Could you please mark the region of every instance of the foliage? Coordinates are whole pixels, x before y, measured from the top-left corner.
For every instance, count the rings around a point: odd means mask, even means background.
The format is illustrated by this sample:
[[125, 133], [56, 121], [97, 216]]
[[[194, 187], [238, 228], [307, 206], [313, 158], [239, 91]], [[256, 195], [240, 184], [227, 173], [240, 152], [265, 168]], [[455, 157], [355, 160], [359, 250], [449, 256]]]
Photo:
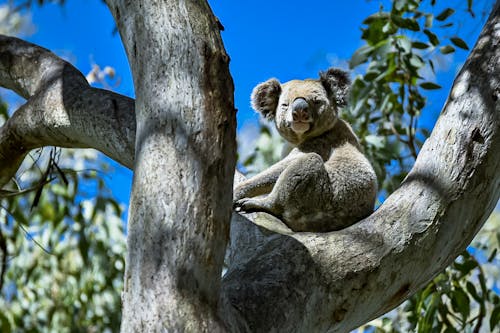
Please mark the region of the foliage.
[[[108, 192], [101, 176], [88, 168], [106, 169], [107, 165], [91, 154], [65, 150], [61, 153], [46, 151], [32, 157], [35, 161], [24, 167], [22, 182], [10, 191], [1, 191], [0, 226], [0, 309], [0, 332], [95, 332], [118, 331], [120, 322], [120, 294], [123, 276], [125, 243], [121, 208]], [[366, 44], [354, 53], [350, 63], [352, 68], [362, 68], [364, 75], [356, 77], [353, 83], [350, 106], [342, 111], [342, 117], [351, 123], [360, 137], [365, 151], [375, 166], [383, 193], [390, 193], [397, 187], [411, 166], [428, 132], [417, 123], [426, 106], [425, 91], [440, 89], [440, 85], [432, 80], [436, 67], [436, 56], [453, 54], [457, 49], [468, 49], [468, 45], [454, 33], [456, 8], [435, 9], [436, 0], [394, 0], [389, 11], [382, 10], [364, 20], [361, 37]], [[488, 221], [469, 249], [425, 288], [396, 310], [365, 327], [366, 331], [387, 332], [475, 332], [500, 330], [500, 301], [497, 282], [500, 274], [497, 252], [500, 239], [500, 219], [497, 215]], [[251, 174], [280, 159], [284, 143], [269, 126], [263, 124], [255, 152], [245, 157], [243, 163]], [[20, 7], [49, 2], [62, 3], [66, 1], [29, 0], [20, 2]], [[84, 164], [85, 171], [75, 173], [75, 163]], [[472, 14], [472, 0], [467, 0], [465, 9]], [[1, 115], [7, 116], [7, 106], [0, 104]], [[74, 164], [65, 169], [64, 163]]]
[[[102, 177], [96, 170], [110, 171], [108, 164], [98, 159], [95, 150], [66, 150], [44, 149], [27, 158], [11, 188], [0, 190], [0, 310], [0, 332], [119, 332], [121, 313], [120, 293], [123, 285], [123, 278], [125, 245], [124, 224], [121, 218], [123, 209], [112, 197]], [[0, 119], [8, 119], [8, 106], [0, 100]]]
[[[351, 68], [363, 66], [366, 74], [356, 77], [353, 83], [350, 103], [343, 115], [352, 125], [361, 138], [365, 151], [373, 163], [379, 178], [379, 184], [386, 193], [391, 193], [399, 184], [409, 170], [428, 133], [426, 129], [419, 127], [417, 121], [426, 106], [425, 90], [434, 90], [442, 88], [437, 83], [430, 81], [436, 70], [435, 62], [439, 54], [446, 55], [455, 52], [456, 48], [468, 49], [467, 44], [459, 37], [450, 33], [456, 22], [454, 17], [455, 9], [446, 7], [436, 15], [433, 11], [437, 1], [395, 0], [388, 12], [382, 9], [364, 20], [361, 37], [366, 43], [353, 54], [350, 63]], [[467, 10], [472, 13], [472, 1], [469, 0]], [[390, 172], [386, 172], [388, 164], [392, 166]]]
[[[121, 313], [120, 293], [122, 289], [125, 245], [124, 224], [121, 218], [123, 209], [112, 197], [104, 182], [102, 174], [94, 170], [109, 170], [109, 165], [98, 158], [94, 150], [58, 150], [45, 148], [27, 157], [10, 189], [0, 189], [0, 310], [0, 332], [119, 332]], [[0, 30], [8, 34], [19, 34], [27, 31], [30, 25], [29, 16], [21, 16], [14, 7], [0, 6], [0, 15], [4, 14], [8, 19], [1, 21]], [[8, 106], [0, 100], [0, 119], [8, 119]], [[111, 73], [109, 68], [100, 79], [98, 83], [105, 84]], [[27, 1], [25, 5], [31, 5], [32, 1]]]
[[[382, 10], [363, 21], [362, 38], [366, 43], [352, 55], [350, 67], [365, 66], [365, 74], [356, 78], [353, 83], [350, 106], [342, 113], [359, 134], [366, 152], [376, 168], [383, 193], [390, 193], [398, 186], [411, 167], [425, 138], [430, 134], [416, 122], [424, 111], [426, 104], [425, 90], [441, 89], [440, 85], [427, 79], [426, 73], [435, 73], [435, 60], [437, 55], [447, 55], [459, 48], [468, 50], [467, 44], [459, 37], [449, 32], [456, 23], [453, 16], [457, 9], [445, 8], [434, 14], [436, 1], [394, 0], [389, 12]], [[489, 328], [492, 332], [498, 323], [500, 310], [497, 286], [487, 285], [488, 276], [483, 269], [486, 260], [477, 260], [474, 256], [485, 252], [492, 252], [488, 262], [495, 261], [498, 270], [495, 242], [475, 243], [470, 252], [465, 252], [448, 268], [395, 312], [379, 321], [377, 332], [479, 332], [487, 315], [490, 319]], [[466, 10], [472, 14], [472, 1], [468, 1]]]
[[[365, 42], [353, 55], [350, 61], [350, 67], [365, 73], [354, 78], [349, 105], [340, 115], [349, 122], [360, 137], [363, 148], [375, 167], [379, 180], [382, 197], [394, 191], [407, 174], [429, 132], [418, 123], [419, 117], [425, 112], [427, 103], [426, 91], [441, 89], [440, 85], [432, 81], [435, 76], [437, 59], [454, 53], [458, 48], [468, 50], [468, 45], [451, 30], [458, 24], [454, 16], [459, 7], [436, 9], [436, 1], [394, 0], [387, 12], [381, 6], [380, 11], [370, 16], [363, 22], [361, 39]], [[497, 281], [500, 274], [499, 260], [496, 254], [500, 237], [498, 225], [500, 221], [499, 214], [486, 223], [469, 249], [424, 288], [396, 310], [360, 329], [367, 332], [471, 332], [492, 332], [500, 327], [500, 306]], [[241, 162], [250, 171], [261, 170], [280, 159], [283, 143], [267, 125], [262, 127], [261, 134], [256, 144], [255, 152]], [[474, 17], [472, 1], [467, 1], [465, 10]]]
[[[24, 182], [31, 191], [16, 196], [16, 191], [2, 193], [0, 218], [0, 242], [5, 273], [0, 284], [2, 293], [0, 308], [9, 310], [0, 312], [0, 332], [95, 332], [118, 331], [120, 322], [120, 293], [123, 281], [125, 241], [122, 218], [122, 207], [111, 197], [97, 172], [90, 170], [80, 172], [58, 167], [56, 154], [51, 153], [48, 159], [43, 155], [37, 159], [39, 164], [48, 164], [49, 171], [39, 170], [34, 162], [24, 171], [22, 178], [29, 178]], [[66, 151], [61, 159], [74, 163], [77, 159], [87, 165], [96, 163], [96, 154], [84, 154]], [[52, 180], [45, 184], [44, 179]]]

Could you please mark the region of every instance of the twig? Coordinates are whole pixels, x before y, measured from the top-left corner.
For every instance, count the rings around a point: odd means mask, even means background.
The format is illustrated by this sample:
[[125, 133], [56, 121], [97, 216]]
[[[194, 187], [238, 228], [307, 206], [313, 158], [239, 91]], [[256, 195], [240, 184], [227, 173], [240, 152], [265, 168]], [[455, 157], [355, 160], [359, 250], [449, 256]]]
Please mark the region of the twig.
[[37, 241], [34, 238], [26, 229], [22, 224], [17, 221], [13, 214], [5, 207], [2, 205], [0, 205], [0, 208], [3, 208], [10, 217], [14, 219], [14, 221], [18, 222], [18, 223], [17, 224], [30, 240], [31, 240], [38, 246], [46, 253], [50, 255], [53, 255], [53, 253], [52, 253], [46, 249]]
[[6, 240], [0, 228], [0, 249], [2, 253], [1, 263], [0, 276], [0, 294], [1, 292], [3, 287], [5, 272], [7, 268], [7, 245]]

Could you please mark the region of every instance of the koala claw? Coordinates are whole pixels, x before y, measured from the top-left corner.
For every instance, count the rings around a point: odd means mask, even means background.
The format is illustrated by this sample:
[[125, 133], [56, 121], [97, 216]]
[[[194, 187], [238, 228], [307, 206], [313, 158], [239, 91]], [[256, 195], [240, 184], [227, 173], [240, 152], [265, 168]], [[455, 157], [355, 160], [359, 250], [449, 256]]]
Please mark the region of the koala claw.
[[233, 205], [236, 212], [242, 212], [249, 213], [253, 212], [260, 211], [262, 210], [262, 206], [260, 202], [260, 200], [252, 198], [241, 198], [243, 199], [236, 200]]

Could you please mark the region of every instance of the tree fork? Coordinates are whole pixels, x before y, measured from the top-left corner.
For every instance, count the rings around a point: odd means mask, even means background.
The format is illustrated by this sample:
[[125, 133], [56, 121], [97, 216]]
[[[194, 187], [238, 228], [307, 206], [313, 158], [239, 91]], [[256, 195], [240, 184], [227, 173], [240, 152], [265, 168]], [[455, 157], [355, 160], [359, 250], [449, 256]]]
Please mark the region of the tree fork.
[[[219, 330], [220, 326], [213, 312], [217, 305], [220, 318], [231, 331], [349, 331], [401, 303], [443, 269], [465, 248], [492, 210], [500, 194], [500, 109], [499, 105], [500, 79], [500, 5], [498, 1], [477, 43], [457, 79], [435, 128], [423, 148], [412, 170], [401, 186], [372, 216], [345, 230], [324, 234], [292, 233], [263, 217], [252, 222], [236, 215], [231, 226], [231, 265], [221, 284], [219, 275], [228, 227], [223, 221], [229, 217], [231, 202], [229, 185], [234, 164], [234, 110], [232, 104], [232, 86], [227, 69], [227, 60], [218, 35], [218, 27], [206, 3], [192, 2], [169, 3], [147, 9], [142, 2], [108, 1], [127, 48], [136, 86], [138, 118], [137, 136], [133, 100], [119, 95], [85, 86], [77, 76], [59, 70], [61, 86], [36, 83], [46, 77], [39, 70], [47, 67], [28, 55], [33, 51], [44, 57], [58, 58], [48, 51], [9, 37], [0, 37], [0, 84], [29, 99], [25, 110], [23, 106], [0, 130], [0, 149], [15, 152], [16, 147], [7, 140], [18, 124], [25, 126], [24, 134], [13, 138], [27, 144], [40, 133], [39, 146], [61, 142], [74, 147], [95, 147], [132, 169], [135, 154], [134, 194], [130, 208], [129, 252], [126, 285], [131, 294], [125, 293], [123, 332], [166, 329]], [[0, 164], [0, 179], [9, 178], [17, 167], [14, 159], [3, 158]], [[36, 110], [52, 121], [34, 122], [20, 116], [26, 110]], [[94, 97], [70, 99], [56, 97], [74, 90], [77, 94], [93, 93]], [[80, 127], [83, 122], [88, 127], [102, 129], [93, 133]], [[171, 33], [160, 34], [169, 21]], [[55, 104], [58, 113], [66, 117], [51, 116]], [[189, 38], [188, 32], [205, 38]], [[97, 109], [99, 117], [87, 116]], [[157, 31], [147, 32], [155, 23]], [[255, 224], [266, 222], [265, 228]], [[36, 100], [43, 93], [47, 98]], [[37, 102], [38, 108], [28, 107]]]

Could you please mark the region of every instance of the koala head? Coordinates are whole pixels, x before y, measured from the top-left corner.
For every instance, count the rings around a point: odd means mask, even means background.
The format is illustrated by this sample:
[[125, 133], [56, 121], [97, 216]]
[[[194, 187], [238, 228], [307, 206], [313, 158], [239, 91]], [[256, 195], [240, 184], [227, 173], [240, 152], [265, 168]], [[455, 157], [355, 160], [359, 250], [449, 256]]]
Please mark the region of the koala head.
[[318, 136], [329, 130], [335, 125], [338, 115], [338, 108], [345, 106], [350, 85], [348, 74], [340, 69], [331, 68], [324, 72], [319, 72], [319, 79], [294, 80], [281, 84], [277, 79], [271, 79], [256, 86], [253, 91], [251, 97], [252, 107], [266, 118], [270, 120], [275, 120], [278, 131], [286, 140], [294, 144], [298, 144], [309, 138]]

